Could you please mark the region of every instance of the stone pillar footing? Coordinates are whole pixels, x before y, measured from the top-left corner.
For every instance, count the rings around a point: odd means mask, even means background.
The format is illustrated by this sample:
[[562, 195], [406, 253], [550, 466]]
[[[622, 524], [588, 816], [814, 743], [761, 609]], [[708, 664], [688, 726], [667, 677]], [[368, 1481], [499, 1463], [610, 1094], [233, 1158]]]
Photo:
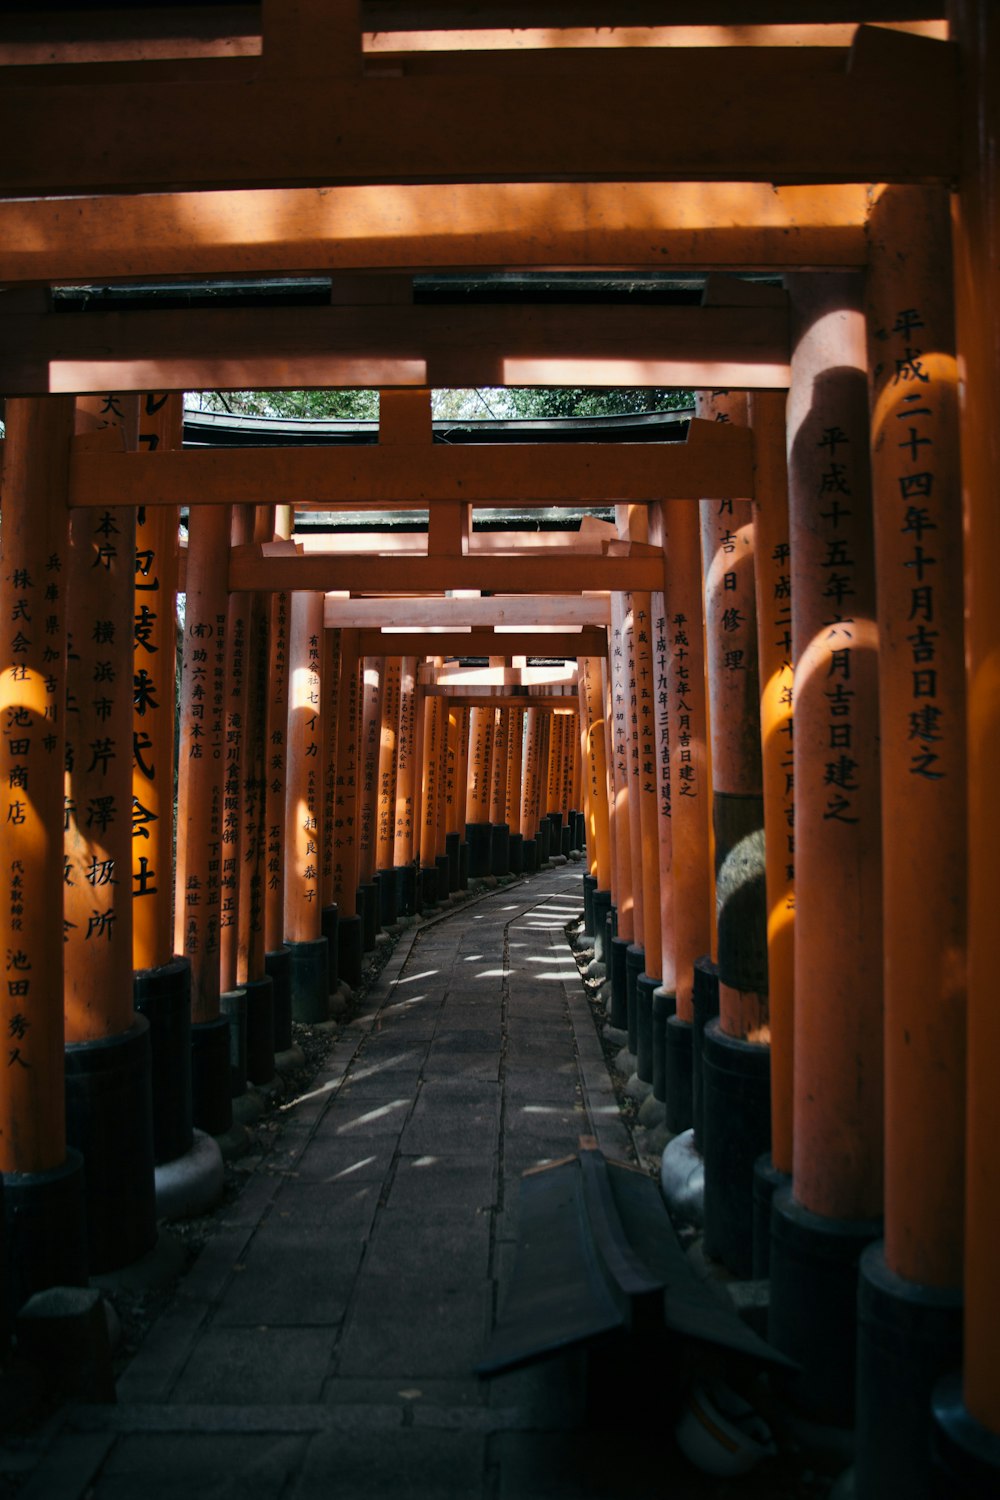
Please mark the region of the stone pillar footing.
[[507, 876], [510, 872], [509, 847], [510, 843], [510, 827], [505, 823], [491, 825], [490, 856], [490, 873], [497, 877]]
[[287, 1051], [292, 1046], [291, 1007], [291, 957], [287, 946], [282, 947], [265, 953], [265, 971], [271, 977], [273, 986], [274, 1026], [274, 1049], [276, 1054]]
[[194, 1130], [191, 1150], [174, 1160], [157, 1166], [155, 1176], [156, 1208], [158, 1218], [172, 1221], [196, 1217], [209, 1211], [221, 1200], [225, 1183], [223, 1158], [220, 1146], [213, 1137], [200, 1130]]
[[628, 1033], [627, 979], [626, 981], [626, 958], [630, 943], [627, 938], [613, 937], [610, 944], [610, 1006], [609, 1021], [613, 1028]]
[[246, 1033], [247, 1011], [245, 988], [239, 987], [222, 993], [219, 1000], [220, 1011], [229, 1021], [230, 1081], [231, 1098], [235, 1099], [245, 1094], [247, 1087], [247, 1042]]
[[362, 919], [364, 952], [374, 952], [379, 927], [378, 912], [378, 889], [374, 882], [360, 884], [357, 893], [356, 902], [358, 912]]
[[470, 878], [483, 878], [491, 873], [491, 839], [492, 825], [488, 823], [467, 823], [465, 829], [469, 853], [468, 873]]
[[594, 944], [594, 957], [598, 961], [607, 965], [608, 961], [606, 922], [611, 910], [611, 891], [599, 889], [595, 884], [592, 896], [592, 917]]
[[800, 1365], [797, 1374], [778, 1377], [788, 1399], [803, 1413], [819, 1421], [846, 1427], [854, 1421], [858, 1276], [859, 1259], [866, 1246], [881, 1236], [880, 1219], [834, 1219], [812, 1213], [796, 1201], [789, 1186], [774, 1193], [771, 1224], [771, 1294], [768, 1329], [769, 1342]]
[[984, 1427], [967, 1409], [962, 1398], [961, 1376], [956, 1372], [942, 1379], [935, 1388], [932, 1401], [931, 1462], [931, 1493], [935, 1500], [992, 1500], [1000, 1491], [1000, 1436]]
[[5, 1329], [9, 1329], [18, 1310], [36, 1293], [53, 1286], [86, 1286], [88, 1274], [84, 1162], [81, 1154], [70, 1147], [61, 1166], [35, 1173], [8, 1172], [3, 1175], [2, 1202], [6, 1243], [6, 1296], [3, 1311]]
[[737, 1277], [750, 1278], [753, 1267], [753, 1193], [754, 1163], [770, 1146], [770, 1047], [727, 1035], [716, 1017], [705, 1028], [702, 1045], [704, 1126], [702, 1146], [705, 1168], [705, 1248], [708, 1255], [723, 1262]]
[[770, 1271], [771, 1241], [771, 1218], [774, 1193], [782, 1188], [791, 1186], [791, 1176], [775, 1168], [769, 1152], [764, 1152], [755, 1161], [753, 1171], [753, 1279], [760, 1280], [768, 1278]]
[[83, 1402], [113, 1404], [116, 1398], [108, 1320], [102, 1294], [97, 1288], [59, 1285], [36, 1293], [23, 1305], [17, 1317], [15, 1328], [19, 1356], [42, 1373], [48, 1390], [63, 1397], [71, 1396]]
[[675, 1224], [685, 1224], [701, 1228], [703, 1221], [704, 1178], [703, 1161], [695, 1146], [693, 1130], [689, 1130], [669, 1141], [661, 1157], [660, 1184], [663, 1198]]
[[522, 837], [523, 874], [534, 874], [538, 868], [538, 847], [536, 839]]
[[595, 933], [593, 899], [597, 886], [597, 878], [588, 872], [584, 872], [582, 878], [583, 899], [584, 907], [584, 931], [588, 936], [593, 937]]
[[213, 1020], [191, 1024], [192, 1113], [194, 1126], [211, 1135], [222, 1135], [232, 1127], [230, 1043], [228, 1016], [221, 1015]]
[[170, 1160], [189, 1151], [192, 1142], [191, 1049], [191, 967], [188, 958], [176, 957], [166, 964], [135, 972], [133, 976], [133, 1001], [135, 1008], [149, 1023], [154, 1163]]
[[331, 996], [336, 993], [340, 977], [338, 963], [339, 946], [338, 939], [339, 909], [335, 902], [323, 907], [321, 914], [321, 934], [327, 942], [328, 982]]
[[636, 1019], [637, 1035], [636, 1056], [637, 1060], [636, 1069], [639, 1080], [652, 1088], [654, 1068], [653, 1055], [653, 997], [660, 984], [660, 980], [643, 971], [636, 978]]
[[692, 1128], [693, 1121], [692, 1100], [693, 1070], [693, 1025], [674, 1014], [670, 1014], [666, 1017], [664, 1044], [664, 1062], [666, 1115], [665, 1120], [666, 1128], [673, 1134], [680, 1134]]
[[291, 977], [291, 1000], [293, 1020], [307, 1025], [329, 1020], [329, 977], [327, 940], [324, 936], [314, 939], [289, 942]]
[[397, 916], [402, 917], [414, 916], [417, 912], [417, 868], [415, 864], [411, 863], [406, 865], [396, 867], [395, 873], [397, 892], [396, 898], [397, 904]]
[[360, 915], [345, 916], [341, 914], [338, 925], [338, 969], [341, 980], [353, 990], [361, 983], [363, 959], [363, 925]]
[[422, 866], [419, 870], [418, 881], [419, 905], [422, 912], [436, 909], [438, 902], [438, 892], [439, 882], [438, 871], [436, 866]]
[[382, 927], [387, 927], [395, 923], [398, 918], [396, 877], [394, 868], [384, 868], [376, 872], [375, 883], [378, 891], [379, 911], [379, 922]]
[[626, 949], [625, 965], [628, 1047], [629, 1053], [637, 1054], [638, 1044], [637, 982], [645, 967], [645, 955], [643, 947], [635, 943], [629, 943]]
[[270, 1083], [274, 1076], [274, 1059], [276, 1051], [274, 1037], [274, 982], [268, 974], [261, 978], [247, 981], [244, 987], [246, 994], [246, 1070], [248, 1081], [253, 1084], [263, 1085]]
[[524, 862], [523, 839], [521, 833], [512, 831], [509, 836], [508, 852], [509, 856], [509, 870], [512, 875], [520, 875], [524, 873]]
[[653, 1096], [660, 1105], [664, 1106], [664, 1120], [666, 1117], [666, 1031], [668, 1019], [676, 1010], [676, 997], [673, 991], [667, 991], [661, 983], [653, 992], [651, 1021], [652, 1027], [652, 1086]]
[[450, 868], [447, 854], [435, 856], [435, 866], [437, 874], [437, 902], [443, 903], [448, 901], [450, 894]]
[[131, 1263], [149, 1250], [156, 1240], [150, 1037], [150, 1025], [144, 1016], [137, 1015], [131, 1027], [119, 1035], [66, 1046], [66, 1142], [83, 1156], [89, 1270], [97, 1274]]
[[862, 1252], [859, 1267], [855, 1500], [879, 1500], [892, 1493], [906, 1495], [908, 1500], [932, 1500], [929, 1466], [932, 1393], [937, 1382], [962, 1363], [962, 1300], [958, 1289], [935, 1288], [910, 1282], [894, 1274], [886, 1264], [883, 1244], [877, 1241]]

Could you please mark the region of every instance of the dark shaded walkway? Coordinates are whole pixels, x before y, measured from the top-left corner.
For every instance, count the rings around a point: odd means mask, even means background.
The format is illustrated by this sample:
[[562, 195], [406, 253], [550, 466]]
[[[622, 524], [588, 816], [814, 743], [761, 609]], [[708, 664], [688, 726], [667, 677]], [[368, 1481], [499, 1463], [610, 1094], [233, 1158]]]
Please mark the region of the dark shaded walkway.
[[582, 1133], [595, 1134], [607, 1156], [626, 1158], [629, 1144], [564, 927], [582, 908], [580, 868], [569, 866], [503, 889], [401, 939], [363, 1014], [343, 1031], [311, 1090], [287, 1109], [280, 1144], [242, 1194], [119, 1382], [118, 1407], [76, 1407], [23, 1494], [48, 1500], [153, 1500], [169, 1496], [289, 1500], [315, 1496], [518, 1497], [616, 1493], [570, 1477], [566, 1464], [580, 1417], [579, 1365], [568, 1359], [481, 1383], [471, 1371], [485, 1344], [513, 1255], [519, 1174], [534, 1164], [574, 1152]]

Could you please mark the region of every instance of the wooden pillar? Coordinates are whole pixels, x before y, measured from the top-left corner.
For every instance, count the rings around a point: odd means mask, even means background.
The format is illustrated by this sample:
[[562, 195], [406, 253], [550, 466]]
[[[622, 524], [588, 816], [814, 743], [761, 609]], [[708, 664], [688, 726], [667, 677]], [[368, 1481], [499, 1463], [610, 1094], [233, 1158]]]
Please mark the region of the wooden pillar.
[[437, 898], [437, 850], [441, 763], [440, 746], [445, 705], [443, 698], [432, 694], [425, 697], [422, 745], [421, 812], [419, 851], [422, 895], [428, 904], [434, 904]]
[[322, 793], [322, 706], [321, 647], [323, 631], [323, 594], [297, 590], [290, 595], [288, 648], [290, 681], [286, 747], [284, 909], [285, 942], [291, 950], [292, 1018], [306, 1022], [324, 1021], [329, 1018], [329, 976], [327, 944], [322, 934], [320, 881]]
[[788, 425], [795, 713], [796, 858], [794, 1126], [792, 1187], [775, 1194], [772, 1222], [771, 1338], [803, 1365], [797, 1384], [799, 1402], [832, 1419], [850, 1420], [853, 1411], [855, 1286], [853, 1275], [861, 1249], [877, 1235], [882, 1202], [882, 898], [879, 794], [877, 664], [864, 322], [859, 277], [833, 274], [822, 277], [790, 276], [794, 326]]
[[[985, 1494], [1000, 1472], [1000, 1372], [996, 1356], [1000, 1332], [1000, 1286], [996, 1273], [996, 1250], [1000, 1237], [1000, 1098], [996, 1075], [1000, 1050], [1000, 1011], [996, 1003], [996, 860], [1000, 839], [1000, 789], [996, 769], [996, 748], [1000, 738], [1000, 684], [997, 672], [1000, 631], [996, 605], [995, 559], [1000, 551], [1000, 515], [995, 498], [1000, 466], [1000, 207], [996, 184], [996, 164], [1000, 150], [1000, 94], [995, 86], [1000, 56], [1000, 13], [986, 0], [951, 0], [948, 9], [953, 39], [959, 50], [963, 82], [963, 149], [959, 191], [953, 198], [955, 300], [961, 395], [962, 478], [966, 537], [967, 687], [969, 838], [968, 889], [968, 1050], [966, 1140], [964, 1369], [961, 1387], [944, 1388], [936, 1402], [937, 1436], [952, 1493], [970, 1495], [973, 1475]], [[958, 1480], [960, 1466], [950, 1460], [953, 1447], [974, 1470], [968, 1481]]]
[[[171, 965], [174, 953], [173, 894], [169, 873], [172, 861], [173, 827], [175, 697], [174, 684], [177, 624], [176, 603], [179, 552], [177, 506], [140, 508], [136, 520], [134, 605], [132, 842], [133, 968], [143, 970]], [[182, 396], [150, 393], [142, 398], [139, 446], [154, 452], [181, 447]]]
[[613, 811], [615, 830], [615, 901], [618, 939], [627, 944], [633, 941], [635, 930], [631, 848], [630, 785], [630, 754], [631, 750], [629, 701], [629, 686], [624, 597], [621, 593], [611, 593], [610, 689], [612, 745], [611, 769], [614, 792]]
[[496, 712], [491, 768], [490, 812], [489, 817], [491, 824], [502, 825], [506, 820], [506, 795], [511, 711], [506, 708], [499, 708]]
[[764, 825], [767, 925], [768, 1011], [771, 1048], [771, 1160], [774, 1172], [786, 1177], [792, 1170], [794, 1021], [795, 809], [794, 796], [791, 578], [784, 394], [753, 392], [749, 398], [749, 416], [754, 431], [756, 492], [753, 508]]
[[378, 790], [379, 743], [382, 720], [382, 707], [385, 665], [385, 657], [365, 656], [363, 666], [363, 686], [362, 727], [359, 849], [360, 855], [360, 883], [363, 888], [371, 887], [374, 879], [376, 856], [376, 834]]
[[336, 803], [336, 776], [340, 695], [342, 691], [341, 633], [340, 629], [326, 629], [324, 633], [322, 672], [323, 683], [324, 765], [324, 808], [322, 846], [323, 850], [321, 888], [321, 901], [324, 912], [336, 906], [334, 887]]
[[265, 724], [266, 753], [265, 758], [266, 785], [264, 821], [266, 842], [264, 923], [267, 953], [278, 953], [284, 945], [284, 874], [286, 751], [288, 716], [288, 659], [289, 593], [280, 591], [271, 596], [270, 607], [268, 693]]
[[470, 725], [467, 790], [465, 812], [466, 836], [469, 846], [469, 875], [480, 878], [490, 874], [490, 771], [495, 718], [495, 708], [473, 707], [470, 712]]
[[394, 853], [394, 864], [398, 867], [410, 865], [414, 859], [414, 806], [415, 784], [418, 768], [415, 756], [416, 680], [417, 657], [404, 657], [401, 664], [399, 713]]
[[526, 719], [521, 802], [520, 828], [524, 845], [527, 851], [525, 867], [529, 872], [535, 868], [538, 857], [537, 833], [541, 795], [541, 720], [544, 710], [529, 706], [526, 711]]
[[178, 775], [177, 847], [184, 852], [177, 869], [176, 928], [178, 950], [190, 961], [192, 985], [192, 1075], [194, 1124], [212, 1134], [221, 1134], [231, 1126], [229, 1023], [220, 1013], [220, 929], [227, 593], [225, 568], [219, 562], [228, 556], [231, 520], [229, 506], [195, 505], [190, 508], [182, 659]]
[[399, 722], [401, 698], [402, 658], [388, 656], [385, 660], [378, 756], [375, 870], [379, 886], [380, 914], [383, 925], [396, 921], [397, 910], [394, 862], [395, 820]]
[[659, 799], [655, 734], [655, 677], [653, 659], [653, 628], [650, 593], [638, 592], [632, 595], [638, 730], [637, 782], [640, 808], [641, 853], [641, 877], [643, 889], [643, 924], [644, 972], [650, 978], [659, 981], [662, 977], [662, 948], [660, 922], [659, 863]]
[[338, 703], [333, 895], [338, 911], [338, 971], [342, 980], [352, 987], [360, 982], [363, 947], [362, 921], [358, 911], [359, 865], [358, 831], [359, 773], [361, 723], [361, 662], [358, 649], [358, 631], [341, 630]]
[[584, 764], [583, 799], [586, 822], [588, 855], [591, 873], [599, 890], [610, 891], [611, 875], [609, 816], [607, 789], [606, 721], [600, 658], [582, 657], [578, 663], [578, 690], [580, 701], [580, 728], [581, 756]]
[[[243, 863], [243, 785], [244, 739], [246, 731], [247, 678], [252, 596], [246, 591], [233, 591], [228, 596], [226, 636], [227, 640], [225, 724], [224, 746], [220, 934], [221, 989], [223, 993], [234, 991], [238, 985], [240, 924], [239, 917], [240, 893], [239, 873]], [[251, 543], [253, 539], [254, 514], [252, 507], [237, 506], [233, 508], [231, 538], [233, 546]]]
[[[878, 620], [884, 925], [885, 1083], [885, 1244], [870, 1246], [861, 1261], [857, 1471], [859, 1500], [867, 1500], [896, 1483], [916, 1497], [931, 1496], [926, 1460], [933, 1383], [960, 1362], [964, 1191], [967, 829], [962, 528], [958, 422], [958, 384], [950, 278], [950, 222], [945, 190], [895, 187], [879, 189], [869, 220], [868, 332]], [[889, 1329], [895, 1354], [885, 1353]]]

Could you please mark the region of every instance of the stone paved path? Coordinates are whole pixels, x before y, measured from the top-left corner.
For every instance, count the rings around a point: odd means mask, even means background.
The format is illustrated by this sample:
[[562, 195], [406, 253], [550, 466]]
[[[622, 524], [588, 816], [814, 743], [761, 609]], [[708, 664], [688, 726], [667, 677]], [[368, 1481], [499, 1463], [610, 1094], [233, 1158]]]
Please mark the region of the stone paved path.
[[22, 1493], [24, 1500], [303, 1499], [322, 1496], [436, 1500], [548, 1500], [663, 1493], [618, 1475], [606, 1439], [580, 1436], [581, 1366], [571, 1357], [482, 1383], [471, 1371], [485, 1345], [513, 1256], [520, 1172], [576, 1150], [580, 1134], [594, 1134], [607, 1155], [625, 1160], [630, 1147], [564, 927], [583, 910], [579, 867], [569, 865], [497, 891], [401, 939], [363, 1014], [343, 1031], [311, 1091], [288, 1108], [279, 1146], [246, 1187], [120, 1380], [118, 1407], [76, 1407]]

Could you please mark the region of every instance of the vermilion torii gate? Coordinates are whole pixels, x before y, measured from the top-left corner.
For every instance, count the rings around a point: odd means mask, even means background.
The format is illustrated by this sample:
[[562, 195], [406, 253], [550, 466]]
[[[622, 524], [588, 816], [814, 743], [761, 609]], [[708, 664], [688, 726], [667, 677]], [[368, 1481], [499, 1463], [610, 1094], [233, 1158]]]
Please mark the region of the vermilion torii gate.
[[[465, 720], [526, 707], [522, 779], [541, 796], [547, 717], [581, 702], [583, 738], [603, 727], [608, 821], [589, 816], [593, 859], [628, 938], [643, 870], [665, 873], [663, 821], [670, 811], [677, 1053], [688, 1043], [691, 966], [713, 940], [708, 795], [744, 794], [706, 754], [743, 639], [725, 651], [725, 572], [709, 654], [708, 721], [699, 694], [702, 566], [689, 529], [695, 501], [711, 496], [756, 506], [763, 805], [769, 1015], [758, 1009], [753, 1046], [772, 1047], [772, 1336], [804, 1357], [793, 1398], [815, 1413], [850, 1420], [857, 1265], [862, 1256], [858, 1494], [878, 1495], [887, 1471], [926, 1493], [928, 1429], [950, 1494], [971, 1493], [998, 1469], [1000, 1161], [992, 934], [997, 836], [994, 536], [998, 432], [997, 16], [986, 0], [934, 5], [822, 4], [739, 7], [740, 45], [732, 45], [733, 6], [635, 5], [614, 48], [594, 5], [421, 8], [267, 0], [235, 57], [220, 13], [169, 45], [127, 37], [127, 22], [39, 57], [15, 23], [0, 45], [0, 118], [17, 144], [0, 172], [0, 276], [5, 292], [0, 388], [7, 398], [0, 605], [11, 628], [2, 669], [7, 1083], [0, 1106], [0, 1169], [23, 1236], [12, 1244], [9, 1305], [43, 1283], [85, 1276], [81, 1169], [65, 1133], [63, 1049], [99, 1041], [78, 1010], [76, 938], [112, 947], [127, 879], [121, 855], [96, 843], [115, 791], [87, 787], [90, 822], [64, 829], [68, 744], [78, 775], [120, 771], [119, 736], [88, 722], [84, 768], [76, 731], [112, 693], [81, 700], [80, 671], [133, 675], [133, 965], [153, 984], [191, 981], [199, 1076], [194, 1124], [222, 1126], [231, 1107], [233, 1060], [214, 954], [224, 909], [226, 742], [235, 725], [229, 597], [248, 596], [251, 641], [270, 611], [267, 728], [255, 757], [258, 887], [238, 894], [244, 978], [261, 978], [260, 924], [274, 985], [289, 984], [288, 944], [322, 945], [321, 906], [337, 901], [340, 931], [355, 935], [363, 798], [361, 669], [369, 660], [462, 656], [553, 656], [588, 662], [584, 695], [502, 680], [448, 697], [415, 678], [409, 763], [427, 774], [396, 806], [393, 865], [445, 858], [452, 809], [462, 800]], [[475, 384], [659, 385], [750, 393], [749, 425], [693, 423], [687, 444], [522, 444], [476, 449], [431, 444], [425, 390]], [[161, 398], [188, 388], [359, 385], [383, 388], [384, 441], [354, 450], [191, 451], [151, 423]], [[616, 765], [614, 633], [626, 600], [661, 594], [667, 635], [656, 823], [631, 813], [631, 767]], [[701, 306], [437, 305], [421, 299], [420, 276], [567, 270], [708, 276]], [[68, 581], [70, 536], [135, 510], [137, 574], [107, 586], [134, 626], [83, 660]], [[124, 293], [107, 311], [71, 311], [79, 285], [325, 276], [326, 306], [163, 307]], [[186, 597], [175, 943], [163, 923], [169, 750], [150, 717], [177, 712], [159, 638], [178, 585]], [[417, 549], [300, 545], [273, 508], [427, 511]], [[475, 508], [600, 505], [655, 509], [650, 532], [508, 533], [500, 547], [475, 528]], [[73, 433], [88, 397], [139, 396], [139, 444]], [[119, 985], [95, 1030], [116, 1038], [133, 1028]], [[748, 299], [745, 276], [787, 277], [788, 298]], [[722, 1032], [738, 1030], [733, 994], [762, 994], [724, 975]], [[933, 101], [934, 128], [902, 130], [916, 99]], [[339, 632], [336, 683], [324, 680], [324, 632]], [[177, 506], [192, 507], [187, 555], [175, 555]], [[188, 1149], [182, 1110], [157, 1160]], [[784, 449], [791, 524], [775, 529]], [[309, 1003], [323, 1007], [331, 975], [315, 964]], [[529, 839], [545, 807], [510, 808]], [[944, 265], [949, 192], [955, 272]], [[600, 755], [591, 758], [589, 799], [600, 798]], [[714, 955], [726, 969], [728, 909]], [[234, 534], [232, 506], [258, 507]]]

